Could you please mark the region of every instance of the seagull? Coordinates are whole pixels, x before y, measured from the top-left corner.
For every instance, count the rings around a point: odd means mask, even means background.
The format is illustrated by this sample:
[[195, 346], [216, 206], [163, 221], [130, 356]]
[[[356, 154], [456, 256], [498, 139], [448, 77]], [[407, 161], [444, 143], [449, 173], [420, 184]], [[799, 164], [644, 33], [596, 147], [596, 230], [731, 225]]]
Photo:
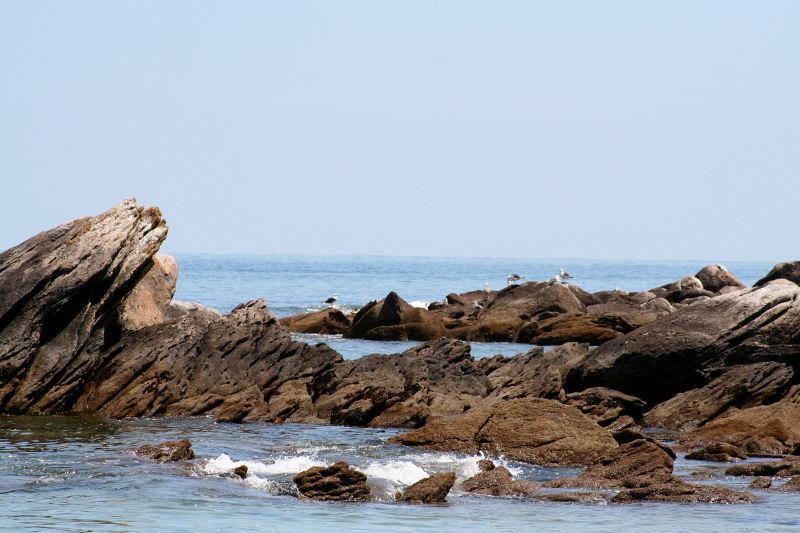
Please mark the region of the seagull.
[[516, 281], [523, 279], [525, 277], [515, 273], [512, 273], [507, 276], [507, 279], [508, 285], [516, 284]]
[[553, 285], [561, 282], [561, 276], [557, 275], [553, 278], [552, 278], [546, 282], [546, 287], [549, 287]]
[[474, 310], [479, 311], [482, 307], [477, 301], [473, 301], [472, 304]]
[[573, 276], [566, 272], [565, 272], [563, 268], [560, 268], [559, 270], [559, 274], [560, 278], [564, 279], [568, 279], [573, 278]]
[[333, 304], [336, 302], [338, 298], [338, 294], [335, 293], [335, 294], [324, 301], [323, 302], [323, 303], [327, 304], [331, 307], [333, 307]]

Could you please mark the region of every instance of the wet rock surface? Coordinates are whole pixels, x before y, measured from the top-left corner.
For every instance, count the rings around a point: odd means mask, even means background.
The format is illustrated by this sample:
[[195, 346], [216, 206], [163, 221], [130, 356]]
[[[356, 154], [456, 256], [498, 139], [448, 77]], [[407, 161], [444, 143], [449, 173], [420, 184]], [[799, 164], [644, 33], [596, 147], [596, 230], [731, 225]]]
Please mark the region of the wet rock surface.
[[733, 445], [726, 443], [713, 443], [700, 449], [686, 455], [686, 459], [719, 462], [733, 462], [747, 459], [748, 457], [741, 449]]
[[367, 475], [353, 469], [345, 462], [338, 462], [328, 467], [313, 467], [294, 476], [293, 480], [301, 494], [303, 498], [320, 501], [369, 501], [371, 497], [371, 490], [366, 481]]
[[134, 452], [137, 456], [149, 458], [160, 463], [181, 461], [195, 459], [195, 454], [191, 447], [191, 443], [187, 438], [180, 441], [169, 441], [156, 445], [143, 445]]
[[456, 474], [453, 472], [449, 472], [431, 476], [416, 482], [410, 486], [402, 495], [398, 493], [395, 500], [402, 502], [423, 504], [442, 503], [446, 501], [446, 497], [456, 480]]
[[501, 465], [496, 467], [492, 464], [491, 468], [486, 468], [480, 473], [462, 482], [461, 487], [464, 491], [475, 494], [498, 496], [529, 497], [542, 486], [541, 484], [527, 480], [514, 480], [509, 470]]

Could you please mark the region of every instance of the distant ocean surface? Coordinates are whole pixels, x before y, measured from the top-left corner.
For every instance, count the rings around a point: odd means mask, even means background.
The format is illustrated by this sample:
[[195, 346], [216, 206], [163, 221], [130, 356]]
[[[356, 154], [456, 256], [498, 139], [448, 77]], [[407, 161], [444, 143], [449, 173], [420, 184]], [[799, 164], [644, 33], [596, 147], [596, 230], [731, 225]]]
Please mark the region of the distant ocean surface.
[[[609, 505], [601, 504], [534, 503], [522, 499], [467, 496], [455, 487], [446, 504], [430, 506], [392, 504], [393, 493], [430, 474], [454, 470], [460, 482], [478, 472], [478, 456], [417, 450], [384, 444], [387, 439], [402, 430], [290, 424], [217, 424], [206, 418], [172, 418], [109, 420], [78, 416], [0, 417], [0, 531], [63, 531], [244, 532], [419, 531], [432, 532], [481, 531], [502, 532], [539, 531], [621, 532], [634, 531], [800, 531], [797, 495], [757, 489], [758, 503], [750, 505], [664, 504]], [[177, 255], [180, 271], [176, 299], [194, 301], [228, 312], [240, 302], [263, 297], [279, 317], [322, 307], [322, 300], [338, 292], [342, 309], [356, 308], [393, 290], [409, 302], [441, 300], [447, 293], [481, 289], [487, 281], [494, 290], [502, 287], [509, 272], [523, 274], [526, 280], [547, 280], [563, 267], [574, 276], [574, 283], [591, 292], [618, 288], [638, 292], [696, 273], [706, 262], [662, 262], [430, 258]], [[291, 476], [307, 468], [342, 460], [365, 472], [379, 502], [360, 504], [315, 503], [297, 500]], [[198, 456], [191, 469], [179, 464], [160, 465], [132, 456], [128, 451], [141, 445], [189, 437]], [[326, 342], [347, 357], [400, 351], [415, 343], [375, 343], [309, 335], [310, 342]], [[688, 478], [692, 472], [709, 468], [721, 474], [716, 480], [691, 480], [746, 490], [750, 479], [722, 477], [725, 465], [686, 460], [679, 454], [675, 472]], [[518, 477], [539, 481], [578, 474], [577, 470], [545, 468], [494, 458]], [[747, 286], [766, 274], [773, 263], [725, 263]], [[529, 346], [487, 343], [472, 348], [476, 358], [496, 353], [515, 354]], [[220, 476], [240, 464], [247, 464], [251, 475], [245, 481]]]

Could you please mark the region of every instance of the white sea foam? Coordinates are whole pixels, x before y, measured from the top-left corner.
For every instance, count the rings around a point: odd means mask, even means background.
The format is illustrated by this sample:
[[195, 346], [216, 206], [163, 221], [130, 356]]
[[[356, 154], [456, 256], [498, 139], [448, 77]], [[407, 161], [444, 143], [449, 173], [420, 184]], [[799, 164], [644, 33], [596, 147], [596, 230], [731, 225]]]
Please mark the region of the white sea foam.
[[378, 461], [369, 463], [364, 467], [362, 467], [362, 471], [369, 477], [385, 479], [396, 485], [410, 485], [429, 476], [427, 472], [411, 461], [393, 460], [384, 462]]
[[306, 455], [288, 456], [279, 456], [271, 463], [243, 461], [233, 461], [228, 455], [223, 453], [219, 457], [210, 460], [202, 467], [205, 472], [209, 474], [221, 474], [229, 472], [238, 467], [243, 465], [247, 466], [249, 474], [275, 475], [284, 474], [295, 474], [316, 466], [324, 466], [325, 464], [313, 456]]

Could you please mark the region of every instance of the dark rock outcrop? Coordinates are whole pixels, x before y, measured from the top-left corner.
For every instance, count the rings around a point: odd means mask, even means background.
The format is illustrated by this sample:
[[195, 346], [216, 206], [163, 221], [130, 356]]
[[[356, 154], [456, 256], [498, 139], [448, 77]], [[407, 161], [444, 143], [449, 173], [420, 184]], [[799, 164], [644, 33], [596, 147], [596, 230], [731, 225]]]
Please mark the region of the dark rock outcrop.
[[156, 445], [143, 445], [134, 452], [136, 456], [146, 457], [161, 463], [196, 459], [195, 453], [191, 448], [191, 442], [186, 438], [180, 441], [169, 441]]
[[492, 468], [487, 468], [461, 483], [462, 490], [474, 494], [478, 494], [496, 496], [519, 497], [528, 497], [542, 486], [540, 484], [532, 481], [524, 480], [513, 480], [510, 472], [507, 468], [500, 466], [495, 467], [492, 463]]
[[351, 324], [350, 319], [343, 312], [338, 309], [332, 308], [306, 313], [289, 317], [281, 318], [279, 321], [282, 325], [291, 331], [300, 333], [321, 334], [342, 334], [350, 328]]
[[628, 489], [621, 491], [611, 499], [612, 503], [635, 503], [648, 501], [653, 502], [694, 503], [721, 503], [725, 504], [740, 503], [754, 503], [757, 498], [752, 493], [708, 485], [690, 484], [678, 478], [672, 478], [669, 482]]
[[489, 408], [473, 410], [452, 418], [432, 422], [419, 429], [389, 439], [389, 443], [429, 449], [467, 453], [483, 452], [492, 455], [503, 455], [507, 458], [545, 466], [579, 466], [589, 464], [618, 446], [609, 433], [576, 409], [548, 399], [518, 399], [504, 402]]
[[359, 310], [353, 318], [351, 328], [344, 332], [344, 338], [362, 338], [374, 340], [418, 340], [425, 341], [446, 337], [444, 323], [439, 315], [422, 308], [413, 307], [392, 291], [383, 300], [370, 302]]
[[608, 427], [622, 417], [628, 417], [632, 420], [642, 419], [642, 412], [645, 406], [645, 402], [638, 398], [604, 387], [593, 387], [580, 392], [566, 394], [566, 403], [578, 409], [598, 422], [602, 427]]
[[757, 281], [754, 285], [754, 287], [759, 287], [777, 279], [785, 279], [800, 286], [800, 261], [791, 261], [789, 262], [782, 262], [774, 266], [766, 276]]
[[731, 444], [725, 443], [713, 443], [700, 449], [686, 455], [686, 459], [719, 462], [732, 462], [744, 460], [748, 458], [746, 454], [739, 448]]
[[456, 474], [453, 472], [449, 472], [431, 476], [418, 481], [410, 486], [403, 494], [397, 493], [396, 500], [402, 502], [423, 504], [442, 503], [446, 501], [446, 497], [456, 480]]
[[736, 465], [725, 470], [725, 475], [734, 476], [773, 477], [790, 477], [800, 475], [800, 457], [790, 456], [774, 461], [764, 461], [755, 463]]
[[372, 498], [370, 486], [366, 483], [367, 475], [353, 469], [345, 462], [338, 462], [328, 467], [313, 467], [294, 476], [293, 480], [301, 494], [303, 498], [320, 501], [368, 501]]

